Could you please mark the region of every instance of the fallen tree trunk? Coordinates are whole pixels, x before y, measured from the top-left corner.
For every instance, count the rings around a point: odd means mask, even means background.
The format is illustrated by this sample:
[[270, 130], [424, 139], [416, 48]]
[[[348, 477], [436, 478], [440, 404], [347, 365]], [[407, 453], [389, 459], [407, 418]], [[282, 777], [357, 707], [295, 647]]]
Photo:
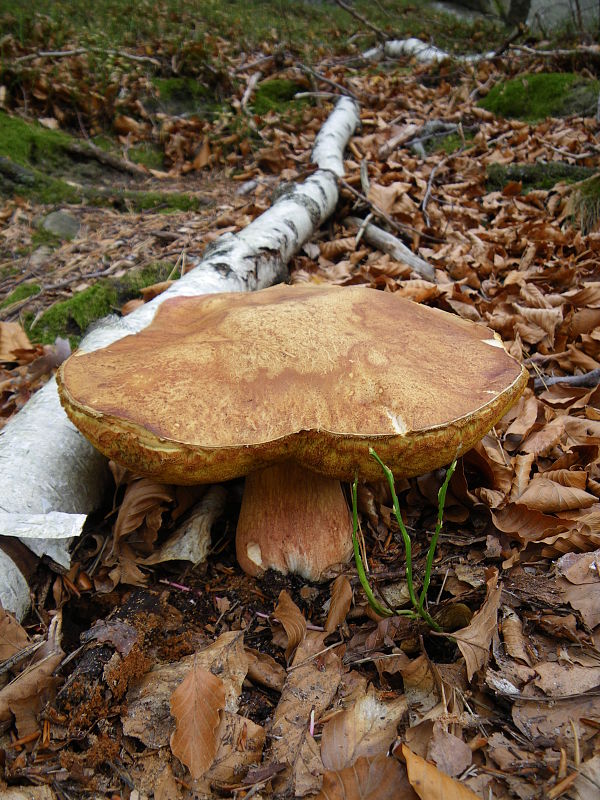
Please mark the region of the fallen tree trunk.
[[[97, 452], [68, 420], [60, 405], [55, 383], [53, 379], [36, 394], [0, 434], [0, 535], [17, 535], [37, 556], [46, 555], [65, 567], [70, 563], [69, 544], [81, 531], [87, 515], [100, 505], [108, 480], [107, 460]], [[170, 297], [232, 291], [253, 291], [287, 278], [287, 263], [334, 210], [338, 199], [337, 178], [343, 174], [343, 151], [359, 120], [357, 105], [351, 98], [342, 97], [316, 137], [311, 161], [319, 168], [303, 183], [293, 186], [281, 196], [274, 205], [239, 233], [224, 235], [208, 248], [201, 261], [165, 292], [126, 317], [103, 320], [85, 336], [79, 347], [88, 351], [100, 348], [127, 335], [140, 331], [150, 323], [160, 304]], [[21, 616], [30, 596], [23, 597], [22, 582], [15, 581], [0, 563], [0, 603]]]

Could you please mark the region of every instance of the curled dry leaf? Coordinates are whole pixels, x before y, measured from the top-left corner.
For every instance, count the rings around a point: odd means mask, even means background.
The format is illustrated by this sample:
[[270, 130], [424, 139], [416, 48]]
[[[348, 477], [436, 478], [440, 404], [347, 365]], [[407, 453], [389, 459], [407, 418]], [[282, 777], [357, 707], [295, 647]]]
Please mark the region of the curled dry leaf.
[[341, 575], [334, 580], [331, 591], [331, 602], [325, 624], [325, 630], [329, 633], [333, 632], [339, 625], [343, 624], [350, 609], [352, 598], [352, 589], [349, 581], [345, 576]]
[[370, 685], [366, 693], [354, 699], [351, 705], [330, 719], [323, 727], [321, 742], [321, 756], [326, 769], [338, 772], [350, 766], [360, 757], [386, 753], [397, 735], [397, 726], [409, 707], [407, 701], [403, 695], [391, 701], [381, 700], [374, 687]]
[[414, 800], [418, 797], [408, 783], [406, 771], [400, 763], [394, 758], [382, 754], [373, 758], [365, 757], [360, 757], [353, 765], [338, 771], [328, 771], [324, 773], [322, 789], [314, 800], [388, 800], [392, 797], [396, 800]]
[[523, 662], [528, 665], [531, 665], [531, 659], [526, 648], [526, 640], [523, 634], [523, 627], [521, 621], [516, 612], [508, 608], [504, 610], [504, 618], [502, 624], [502, 635], [506, 652], [512, 657]]
[[184, 679], [171, 696], [170, 701], [171, 712], [176, 721], [176, 727], [170, 739], [171, 751], [189, 770], [191, 775], [195, 780], [201, 778], [211, 765], [217, 752], [219, 741], [217, 733], [221, 718], [220, 713], [225, 707], [225, 691], [223, 681], [204, 668], [194, 663]]
[[298, 646], [304, 639], [306, 635], [306, 621], [299, 608], [293, 601], [287, 592], [284, 590], [279, 594], [278, 603], [273, 614], [283, 627], [287, 638], [287, 642], [285, 650], [286, 661], [289, 661], [292, 655]]
[[475, 673], [484, 666], [487, 661], [491, 642], [493, 637], [497, 630], [497, 617], [502, 589], [498, 582], [498, 570], [491, 569], [487, 578], [487, 593], [485, 601], [468, 626], [455, 632], [453, 635], [461, 652], [465, 659], [468, 680], [471, 681]]
[[173, 488], [148, 478], [140, 478], [128, 484], [123, 501], [118, 514], [114, 530], [114, 542], [117, 549], [121, 540], [145, 524], [146, 532], [142, 532], [138, 537], [141, 542], [150, 544], [155, 540], [166, 505], [174, 500], [175, 493]]
[[597, 497], [581, 489], [561, 484], [543, 477], [532, 480], [516, 502], [520, 505], [524, 505], [531, 509], [546, 513], [573, 510], [581, 508], [588, 508], [597, 502]]
[[248, 669], [247, 676], [252, 682], [257, 683], [273, 690], [281, 692], [286, 678], [286, 670], [269, 655], [261, 652], [253, 648], [246, 647], [245, 651], [248, 661]]
[[481, 800], [478, 796], [467, 787], [452, 778], [439, 770], [433, 765], [411, 751], [407, 746], [402, 745], [402, 754], [406, 762], [409, 782], [421, 800]]

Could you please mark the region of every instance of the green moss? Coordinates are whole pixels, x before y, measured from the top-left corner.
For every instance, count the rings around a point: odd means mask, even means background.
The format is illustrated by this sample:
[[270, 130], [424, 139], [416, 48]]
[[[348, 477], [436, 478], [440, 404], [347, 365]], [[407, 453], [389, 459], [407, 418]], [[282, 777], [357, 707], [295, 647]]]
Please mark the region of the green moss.
[[172, 262], [159, 260], [140, 268], [131, 269], [122, 277], [114, 281], [114, 285], [117, 293], [117, 300], [120, 305], [131, 299], [139, 296], [142, 289], [153, 284], [166, 280], [171, 273], [173, 266]]
[[215, 110], [216, 106], [212, 92], [201, 81], [188, 77], [155, 78], [152, 82], [157, 92], [158, 98], [147, 101], [146, 105], [153, 111], [159, 110], [172, 115], [180, 115], [188, 113], [196, 113], [201, 115]]
[[497, 84], [491, 89], [487, 96], [479, 102], [480, 106], [500, 116], [517, 118], [532, 122], [551, 116], [567, 116], [573, 114], [588, 116], [595, 113], [600, 85], [600, 81], [584, 79], [573, 73], [540, 73], [536, 74], [525, 74], [514, 79]]
[[493, 163], [488, 166], [487, 173], [486, 187], [488, 191], [501, 191], [507, 183], [514, 181], [521, 181], [524, 193], [533, 189], [541, 189], [550, 190], [557, 182], [565, 182], [569, 183], [582, 180], [593, 174], [593, 169], [572, 165], [562, 162], [551, 162], [545, 163], [537, 162], [533, 164], [524, 163], [508, 165]]
[[67, 300], [56, 303], [45, 311], [35, 322], [33, 314], [25, 314], [25, 328], [32, 341], [46, 343], [53, 343], [57, 336], [68, 337], [72, 346], [76, 346], [87, 329], [92, 322], [110, 313], [117, 305], [117, 291], [114, 285], [108, 281], [102, 281], [97, 284], [82, 291]]
[[91, 190], [86, 193], [86, 199], [93, 205], [114, 207], [118, 210], [133, 211], [146, 211], [150, 210], [167, 213], [178, 211], [195, 211], [206, 206], [205, 198], [189, 194], [173, 192], [135, 191], [128, 190], [106, 191]]
[[38, 294], [41, 290], [41, 288], [38, 284], [24, 283], [16, 287], [0, 304], [0, 308], [4, 308], [36, 294]]
[[[140, 295], [140, 290], [147, 286], [167, 279], [171, 272], [173, 264], [167, 261], [157, 261], [143, 267], [130, 269], [123, 276], [104, 280], [66, 300], [56, 303], [49, 308], [34, 322], [35, 316], [33, 312], [25, 314], [25, 326], [32, 342], [53, 343], [57, 336], [69, 339], [73, 347], [77, 345], [91, 323], [118, 309], [127, 301]], [[30, 287], [27, 295], [21, 286], [9, 296], [11, 302], [31, 295], [35, 292]], [[39, 292], [40, 286], [34, 289]], [[15, 296], [19, 292], [20, 296]]]
[[150, 169], [155, 169], [160, 170], [164, 169], [164, 153], [160, 148], [153, 144], [149, 143], [139, 143], [129, 149], [129, 156], [132, 162], [144, 165]]
[[45, 171], [64, 168], [69, 160], [64, 151], [64, 146], [69, 140], [69, 136], [60, 131], [49, 130], [35, 123], [29, 123], [17, 117], [10, 116], [4, 112], [0, 112], [0, 154], [8, 157], [15, 162], [24, 166], [36, 166]]
[[294, 97], [296, 93], [303, 91], [304, 87], [294, 81], [285, 79], [272, 79], [261, 83], [257, 86], [252, 105], [254, 113], [261, 115], [267, 114], [270, 111], [281, 112], [287, 110], [290, 106], [291, 102], [295, 108], [300, 108], [305, 105], [305, 101], [294, 101]]

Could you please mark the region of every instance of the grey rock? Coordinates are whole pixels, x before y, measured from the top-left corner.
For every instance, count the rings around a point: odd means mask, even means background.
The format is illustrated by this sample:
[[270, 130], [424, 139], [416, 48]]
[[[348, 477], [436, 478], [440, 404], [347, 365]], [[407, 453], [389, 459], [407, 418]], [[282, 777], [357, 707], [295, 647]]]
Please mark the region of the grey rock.
[[78, 219], [69, 213], [63, 210], [59, 210], [50, 213], [43, 219], [41, 225], [42, 229], [62, 239], [73, 239], [78, 233], [80, 228], [80, 224]]

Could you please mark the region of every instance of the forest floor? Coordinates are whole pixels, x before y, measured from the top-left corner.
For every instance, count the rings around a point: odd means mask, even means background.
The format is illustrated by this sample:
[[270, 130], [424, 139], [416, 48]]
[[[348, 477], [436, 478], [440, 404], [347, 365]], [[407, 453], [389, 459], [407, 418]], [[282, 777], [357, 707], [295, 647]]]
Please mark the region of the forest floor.
[[[538, 42], [486, 20], [459, 24], [450, 16], [385, 1], [353, 6], [390, 35], [416, 36], [457, 53], [498, 48], [504, 52], [471, 64], [455, 58], [424, 65], [414, 58], [371, 61], [360, 56], [376, 40], [371, 29], [338, 6], [302, 5], [303, 15], [264, 2], [251, 27], [242, 4], [207, 4], [203, 19], [185, 1], [151, 13], [142, 1], [126, 26], [109, 31], [111, 16], [86, 18], [85, 4], [72, 3], [70, 27], [48, 13], [17, 8], [3, 15], [0, 139], [0, 424], [8, 423], [77, 343], [91, 321], [109, 312], [126, 313], [179, 278], [221, 234], [240, 231], [269, 207], [281, 184], [306, 178], [312, 144], [339, 93], [353, 93], [360, 106], [361, 128], [349, 141], [337, 212], [289, 263], [290, 283], [369, 285], [491, 327], [532, 376], [520, 401], [459, 463], [451, 479], [428, 594], [428, 609], [442, 632], [400, 613], [380, 619], [369, 606], [352, 561], [321, 585], [274, 573], [251, 579], [236, 564], [234, 534], [244, 483], [227, 483], [205, 563], [172, 560], [167, 547], [212, 488], [183, 491], [113, 469], [115, 485], [103, 508], [89, 518], [68, 570], [43, 558], [29, 566], [33, 611], [21, 624], [5, 611], [0, 618], [0, 798], [176, 798], [211, 797], [428, 798], [595, 798], [600, 796], [600, 337], [600, 126], [597, 115], [599, 46], [578, 39]], [[358, 505], [370, 582], [391, 607], [408, 608], [404, 541], [383, 482], [360, 486]], [[396, 482], [403, 519], [412, 539], [413, 573], [420, 590], [445, 470]], [[372, 246], [346, 219], [367, 216], [435, 268], [433, 281]], [[192, 726], [185, 707], [198, 709]]]

